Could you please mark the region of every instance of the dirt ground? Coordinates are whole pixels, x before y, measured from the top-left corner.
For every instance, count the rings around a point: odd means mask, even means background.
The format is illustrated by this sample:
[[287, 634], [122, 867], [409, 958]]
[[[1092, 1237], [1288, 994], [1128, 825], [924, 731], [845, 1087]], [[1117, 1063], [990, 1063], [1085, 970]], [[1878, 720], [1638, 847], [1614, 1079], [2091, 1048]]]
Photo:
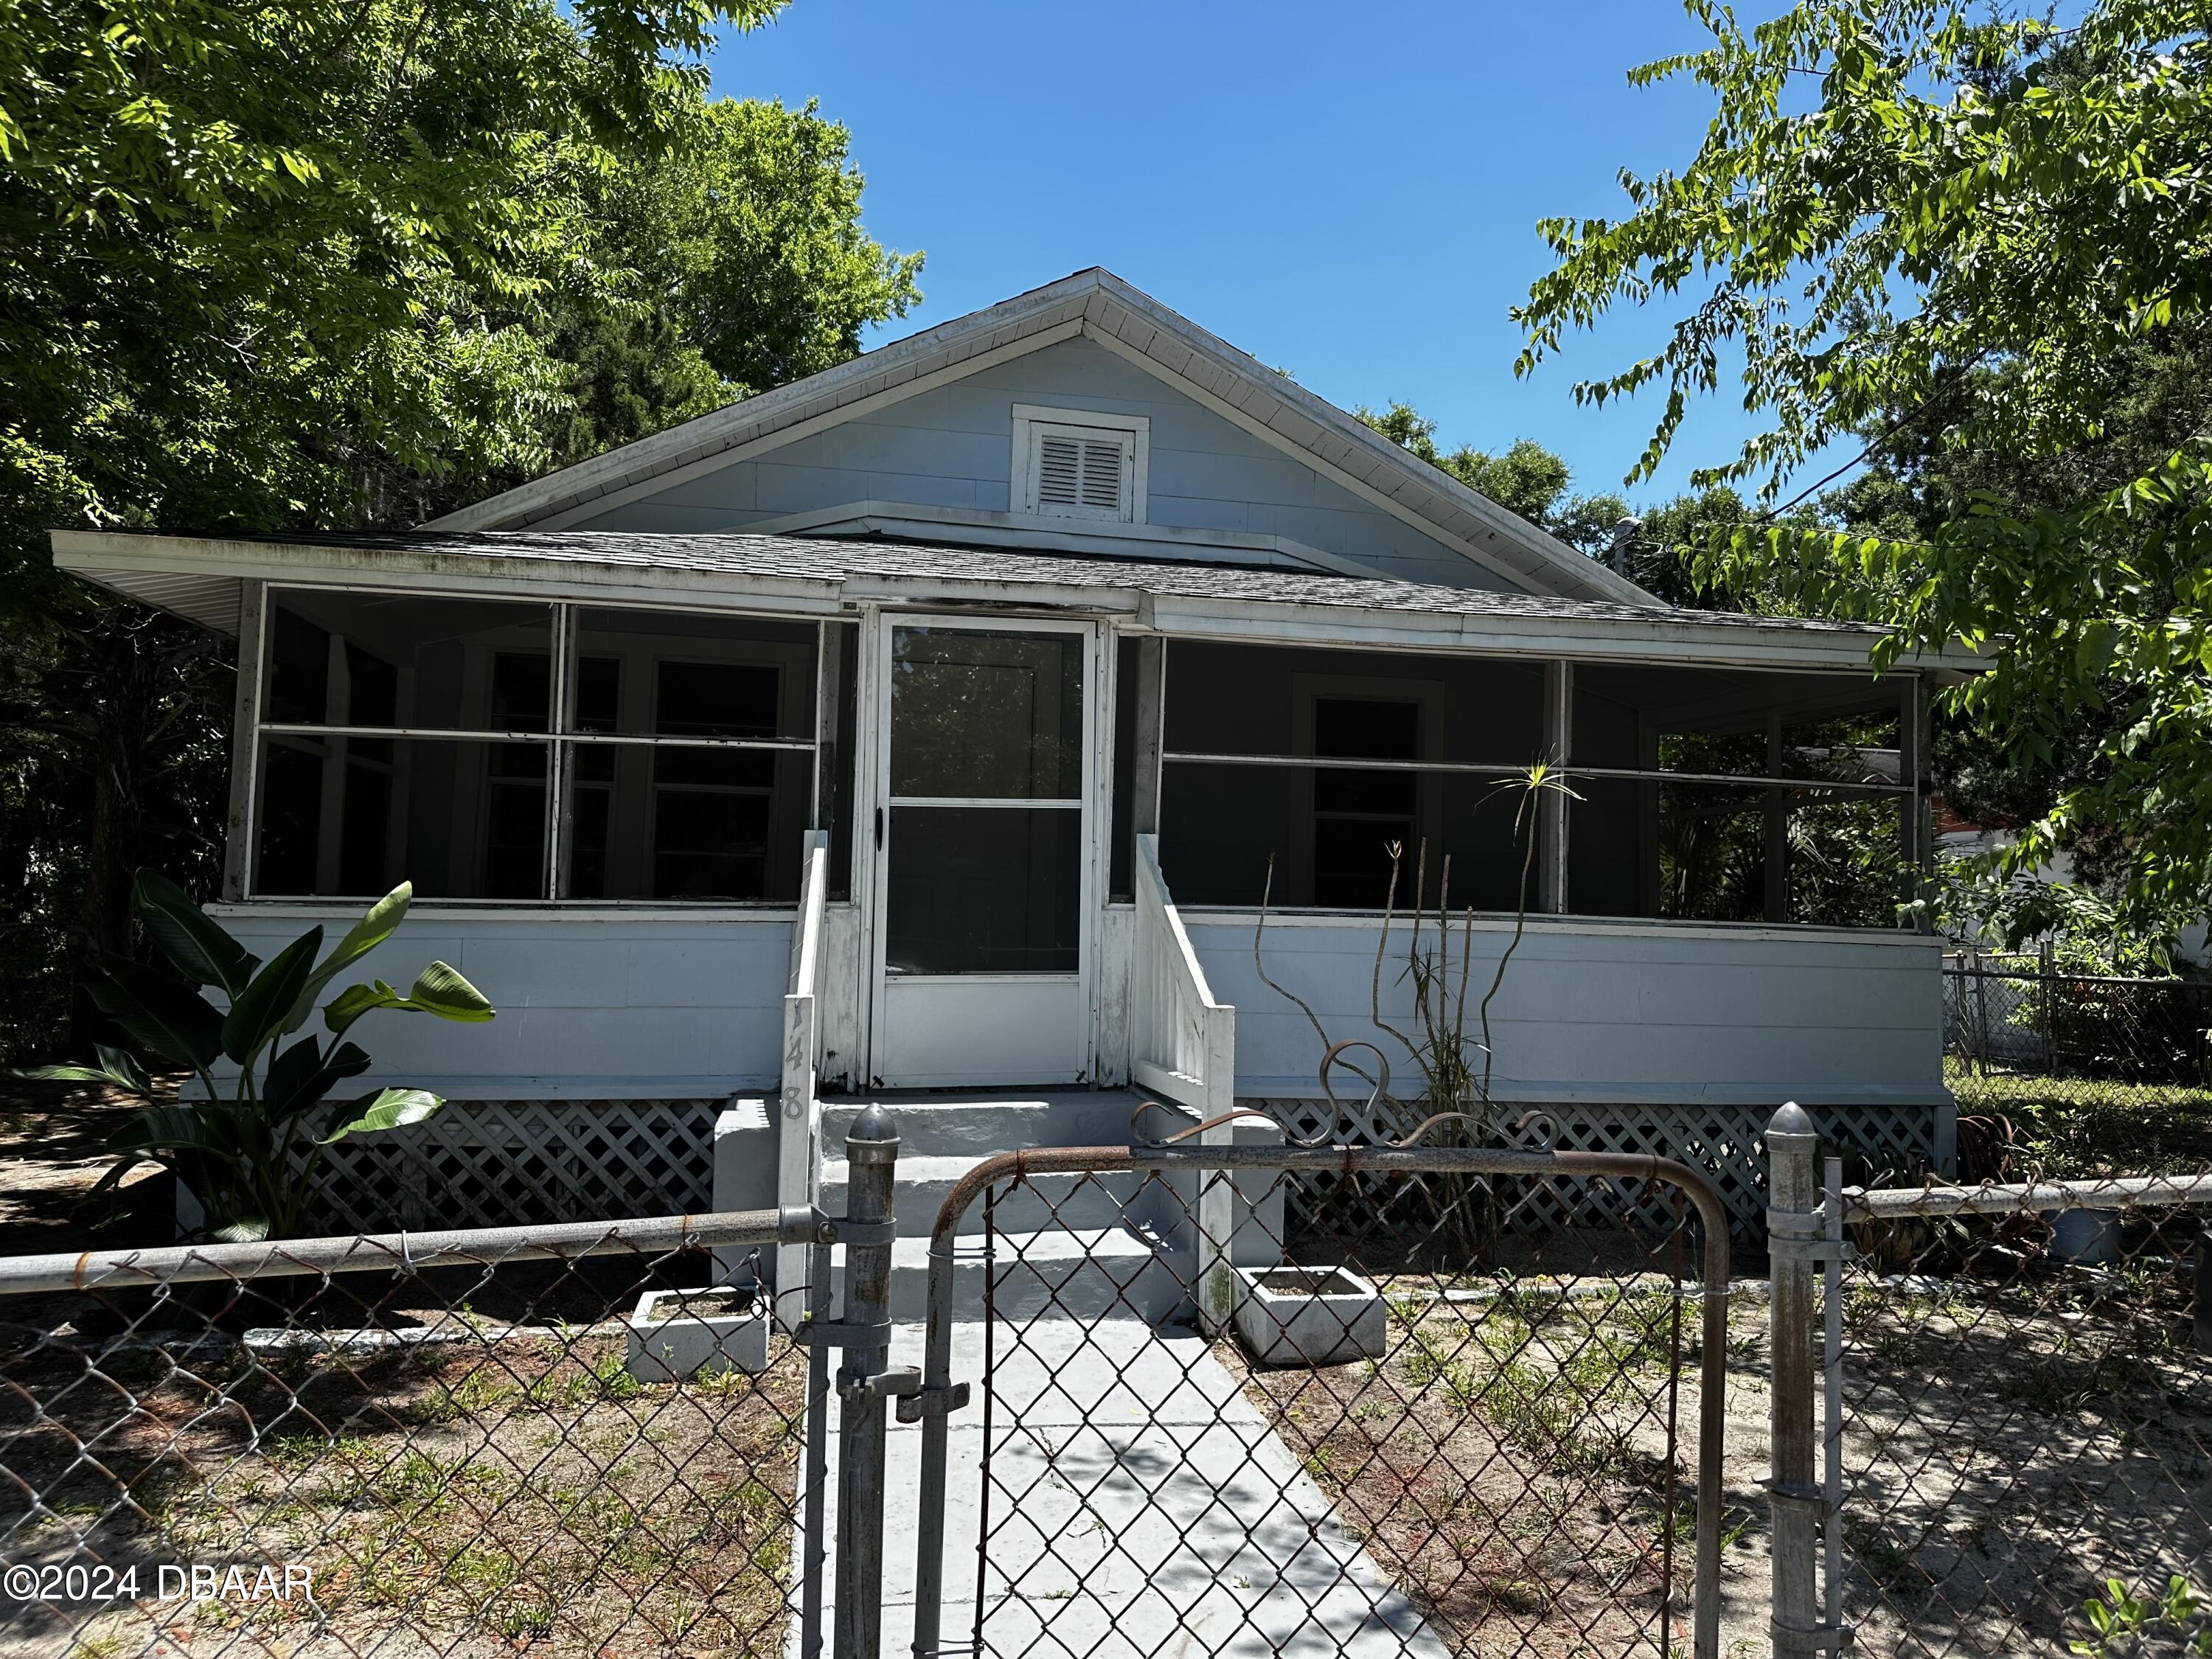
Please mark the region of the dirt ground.
[[[98, 1561], [138, 1571], [136, 1601], [98, 1600], [103, 1583], [61, 1581], [40, 1600], [0, 1599], [0, 1649], [15, 1655], [385, 1654], [781, 1655], [786, 1621], [804, 1364], [787, 1348], [767, 1373], [641, 1386], [624, 1371], [625, 1335], [618, 1323], [542, 1323], [518, 1334], [477, 1311], [456, 1311], [439, 1328], [464, 1340], [344, 1353], [266, 1351], [257, 1364], [234, 1334], [161, 1343], [88, 1334], [0, 1355], [9, 1388], [0, 1407], [0, 1463], [41, 1498], [34, 1513], [12, 1480], [0, 1496], [0, 1559], [34, 1566]], [[243, 1566], [244, 1578], [195, 1603], [161, 1567], [179, 1562]], [[115, 1387], [76, 1382], [88, 1350]], [[287, 1567], [311, 1575], [309, 1589], [283, 1577]]]
[[[0, 1256], [107, 1246], [122, 1247], [173, 1242], [172, 1187], [166, 1175], [149, 1165], [125, 1185], [116, 1205], [87, 1206], [86, 1197], [112, 1160], [103, 1150], [110, 1136], [144, 1103], [108, 1090], [0, 1079]], [[173, 1100], [177, 1079], [161, 1079], [164, 1101]]]

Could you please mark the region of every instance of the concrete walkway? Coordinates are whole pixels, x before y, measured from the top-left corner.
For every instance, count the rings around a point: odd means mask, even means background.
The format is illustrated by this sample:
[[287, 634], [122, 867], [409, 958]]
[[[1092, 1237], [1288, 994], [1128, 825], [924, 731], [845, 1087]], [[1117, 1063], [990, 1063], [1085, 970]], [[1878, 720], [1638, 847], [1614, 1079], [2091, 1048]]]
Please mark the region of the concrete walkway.
[[[988, 1497], [989, 1538], [982, 1589], [984, 1654], [1085, 1659], [1090, 1656], [1352, 1656], [1443, 1655], [1412, 1606], [1328, 1516], [1328, 1500], [1196, 1336], [1157, 1334], [1139, 1320], [1044, 1320], [998, 1328], [988, 1492], [983, 1480], [982, 1324], [955, 1326], [954, 1376], [977, 1384], [970, 1405], [951, 1419], [943, 1648], [968, 1652], [975, 1622], [979, 1534]], [[911, 1651], [921, 1428], [893, 1423], [889, 1432], [884, 1656], [902, 1659]], [[904, 1324], [895, 1330], [891, 1364], [922, 1363], [922, 1327]], [[833, 1438], [828, 1502], [834, 1539], [837, 1467]]]

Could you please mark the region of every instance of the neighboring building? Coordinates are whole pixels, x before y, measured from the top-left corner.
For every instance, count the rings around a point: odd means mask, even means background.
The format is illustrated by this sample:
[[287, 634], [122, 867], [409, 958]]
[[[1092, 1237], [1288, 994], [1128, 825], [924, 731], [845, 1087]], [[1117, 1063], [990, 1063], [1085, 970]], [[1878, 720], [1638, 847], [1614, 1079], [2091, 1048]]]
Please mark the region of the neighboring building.
[[[418, 906], [382, 972], [442, 954], [495, 1000], [492, 1027], [391, 1020], [369, 1035], [377, 1072], [465, 1102], [348, 1201], [456, 1219], [546, 1206], [700, 1205], [713, 1120], [731, 1096], [781, 1091], [783, 1123], [818, 1126], [819, 1090], [1140, 1088], [1199, 1109], [1238, 1097], [1322, 1127], [1312, 1027], [1255, 974], [1253, 933], [1273, 869], [1265, 965], [1341, 1037], [1366, 1036], [1390, 842], [1426, 847], [1427, 903], [1467, 908], [1477, 997], [1510, 932], [1524, 862], [1510, 775], [1545, 756], [1564, 760], [1576, 795], [1541, 798], [1525, 938], [1493, 1009], [1497, 1097], [1548, 1114], [1560, 1143], [1668, 1150], [1733, 1170], [1777, 1103], [1796, 1097], [1879, 1162], [1948, 1161], [1936, 939], [1895, 923], [1899, 866], [1931, 855], [1920, 769], [1928, 689], [1973, 659], [1921, 660], [1876, 678], [1857, 627], [1674, 610], [1103, 271], [1086, 271], [514, 489], [410, 533], [281, 538], [56, 532], [62, 568], [238, 637], [241, 667], [225, 923], [260, 950], [410, 877]], [[819, 936], [793, 946], [819, 843]], [[815, 1158], [788, 1129], [781, 1152], [786, 1196]], [[1380, 995], [1401, 1019], [1409, 991], [1387, 963]]]

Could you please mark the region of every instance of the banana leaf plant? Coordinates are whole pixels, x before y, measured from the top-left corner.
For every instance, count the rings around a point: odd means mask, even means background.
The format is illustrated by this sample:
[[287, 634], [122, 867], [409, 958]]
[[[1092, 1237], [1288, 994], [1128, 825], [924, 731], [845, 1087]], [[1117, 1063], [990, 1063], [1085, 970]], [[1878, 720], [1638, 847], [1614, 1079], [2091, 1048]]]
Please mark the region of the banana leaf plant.
[[[422, 1090], [387, 1088], [344, 1104], [327, 1101], [337, 1085], [368, 1069], [370, 1057], [346, 1035], [364, 1014], [384, 1008], [463, 1022], [490, 1021], [495, 1011], [453, 966], [434, 960], [404, 994], [380, 980], [348, 986], [320, 1006], [326, 1036], [301, 1035], [334, 978], [392, 936], [411, 902], [411, 884], [403, 884], [373, 906], [325, 957], [321, 927], [312, 928], [264, 963], [251, 954], [168, 878], [149, 869], [137, 876], [133, 897], [148, 939], [169, 969], [112, 956], [97, 972], [89, 994], [131, 1040], [131, 1049], [97, 1046], [97, 1065], [54, 1065], [15, 1073], [23, 1078], [100, 1083], [152, 1101], [148, 1062], [191, 1071], [200, 1097], [149, 1105], [112, 1138], [106, 1149], [116, 1157], [91, 1195], [109, 1194], [134, 1167], [150, 1162], [167, 1169], [199, 1204], [204, 1218], [199, 1236], [233, 1242], [295, 1236], [314, 1170], [328, 1146], [350, 1135], [381, 1132], [427, 1121], [445, 1105], [441, 1097]], [[217, 1076], [225, 1059], [236, 1066], [234, 1075]], [[204, 993], [220, 991], [222, 1007]]]

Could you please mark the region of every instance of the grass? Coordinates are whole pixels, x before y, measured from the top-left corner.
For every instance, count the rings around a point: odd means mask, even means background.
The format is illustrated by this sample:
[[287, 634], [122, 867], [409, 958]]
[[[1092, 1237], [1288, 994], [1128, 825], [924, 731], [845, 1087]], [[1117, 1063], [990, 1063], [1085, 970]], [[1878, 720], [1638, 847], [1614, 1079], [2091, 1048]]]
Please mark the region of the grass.
[[[1695, 1485], [1687, 1444], [1678, 1447], [1670, 1510], [1664, 1429], [1675, 1306], [1671, 1290], [1527, 1274], [1440, 1284], [1424, 1279], [1387, 1279], [1379, 1285], [1391, 1314], [1383, 1356], [1332, 1368], [1247, 1372], [1246, 1392], [1332, 1500], [1336, 1517], [1415, 1602], [1452, 1651], [1658, 1652], [1662, 1611], [1659, 1542], [1674, 1522], [1677, 1573], [1692, 1570]], [[1685, 1431], [1697, 1416], [1693, 1321], [1682, 1330], [1686, 1381], [1680, 1402]], [[1749, 1513], [1732, 1510], [1723, 1523], [1732, 1543], [1742, 1538]], [[1447, 1301], [1432, 1293], [1440, 1288], [1494, 1293]], [[1225, 1344], [1215, 1352], [1233, 1370], [1243, 1363]]]
[[[158, 1609], [100, 1610], [98, 1628], [59, 1629], [75, 1651], [216, 1652], [248, 1618], [278, 1650], [307, 1638], [318, 1615], [338, 1644], [355, 1650], [624, 1656], [769, 1654], [781, 1650], [788, 1600], [804, 1362], [788, 1352], [765, 1375], [646, 1386], [628, 1376], [623, 1335], [579, 1328], [427, 1354], [321, 1355], [305, 1365], [256, 1372], [242, 1352], [194, 1355], [198, 1370], [233, 1381], [224, 1408], [207, 1410], [199, 1388], [163, 1384], [142, 1390], [132, 1414], [56, 1373], [49, 1414], [78, 1440], [98, 1444], [113, 1477], [104, 1492], [79, 1493], [69, 1516], [33, 1522], [0, 1505], [0, 1528], [22, 1522], [19, 1547], [66, 1551], [73, 1536], [140, 1550], [168, 1546], [189, 1531], [201, 1559], [307, 1563], [314, 1572], [314, 1607], [213, 1607], [185, 1622]], [[36, 1489], [46, 1474], [21, 1443], [10, 1445], [10, 1472]], [[40, 1448], [59, 1474], [70, 1467], [66, 1437]]]
[[2031, 1164], [2050, 1178], [2069, 1178], [2113, 1173], [2197, 1172], [2212, 1169], [2212, 1089], [2175, 1084], [2130, 1084], [2100, 1079], [2056, 1079], [1996, 1072], [1985, 1076], [1956, 1059], [1946, 1059], [1945, 1077], [1962, 1115], [2006, 1118], [2013, 1126], [2014, 1179], [2021, 1179]]

